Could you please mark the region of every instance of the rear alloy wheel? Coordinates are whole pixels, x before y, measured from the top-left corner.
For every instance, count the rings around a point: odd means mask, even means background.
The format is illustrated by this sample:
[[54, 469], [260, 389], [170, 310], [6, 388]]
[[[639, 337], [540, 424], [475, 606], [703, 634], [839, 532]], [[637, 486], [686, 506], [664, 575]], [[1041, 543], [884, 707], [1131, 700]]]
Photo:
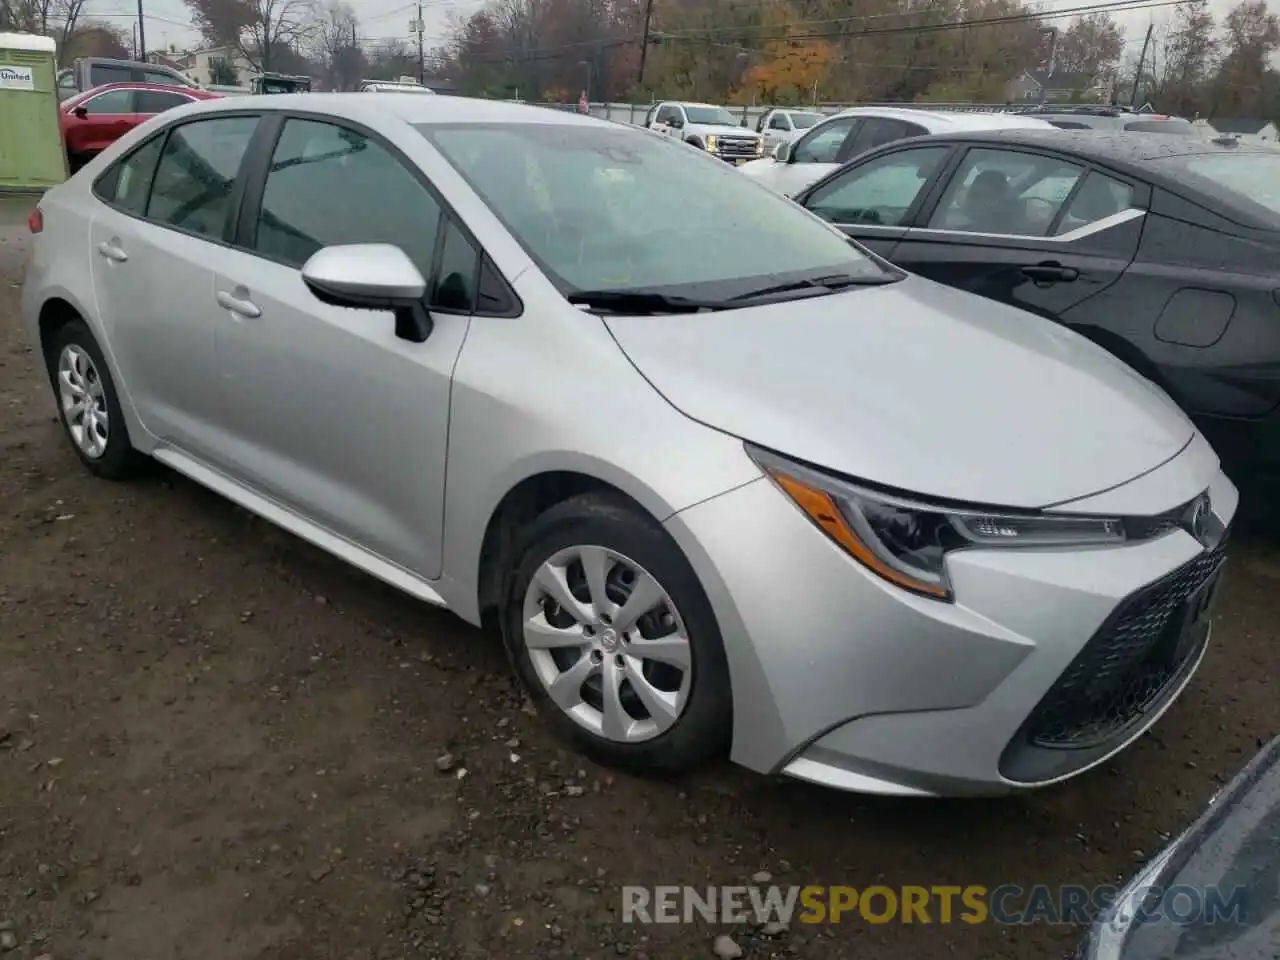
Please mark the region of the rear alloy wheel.
[[113, 382], [99, 348], [88, 328], [79, 320], [61, 327], [49, 348], [48, 359], [61, 421], [75, 451], [87, 468], [96, 475], [110, 479], [122, 479], [135, 473], [145, 460], [131, 445]]
[[508, 646], [522, 681], [562, 733], [580, 749], [604, 763], [643, 770], [672, 772], [693, 766], [727, 745], [731, 715], [728, 676], [721, 642], [709, 605], [683, 555], [661, 527], [615, 500], [589, 494], [553, 508], [536, 521], [523, 560], [511, 586], [504, 627]]

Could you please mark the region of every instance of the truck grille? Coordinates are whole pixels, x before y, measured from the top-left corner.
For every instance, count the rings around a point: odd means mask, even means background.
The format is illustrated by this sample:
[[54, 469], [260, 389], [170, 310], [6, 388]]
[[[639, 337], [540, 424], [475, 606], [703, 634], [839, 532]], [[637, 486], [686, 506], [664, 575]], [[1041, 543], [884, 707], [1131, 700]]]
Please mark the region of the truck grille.
[[1180, 615], [1185, 602], [1200, 588], [1219, 575], [1225, 559], [1226, 534], [1219, 543], [1159, 581], [1128, 597], [1079, 653], [1037, 706], [1024, 726], [1027, 740], [1032, 746], [1054, 749], [1087, 749], [1104, 743], [1138, 722], [1157, 704], [1201, 652], [1203, 641], [1179, 651], [1182, 624]]
[[717, 152], [722, 158], [731, 159], [749, 157], [753, 158], [757, 156], [757, 141], [753, 139], [739, 138], [722, 138], [718, 140]]

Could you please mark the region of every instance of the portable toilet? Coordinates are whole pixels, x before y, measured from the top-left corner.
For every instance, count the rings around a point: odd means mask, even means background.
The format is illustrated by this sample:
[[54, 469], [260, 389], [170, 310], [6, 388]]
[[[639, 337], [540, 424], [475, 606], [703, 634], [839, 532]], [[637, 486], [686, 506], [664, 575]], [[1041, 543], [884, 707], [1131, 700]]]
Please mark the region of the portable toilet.
[[63, 182], [68, 176], [66, 157], [59, 122], [54, 39], [42, 36], [0, 32], [0, 191], [39, 191]]

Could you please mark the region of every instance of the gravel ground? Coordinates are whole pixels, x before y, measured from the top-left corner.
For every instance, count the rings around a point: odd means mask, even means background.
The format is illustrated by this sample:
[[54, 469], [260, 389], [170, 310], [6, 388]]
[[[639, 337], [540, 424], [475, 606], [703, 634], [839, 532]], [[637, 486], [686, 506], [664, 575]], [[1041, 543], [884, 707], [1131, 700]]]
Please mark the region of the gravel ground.
[[621, 921], [621, 884], [741, 884], [765, 870], [780, 884], [1099, 884], [1123, 878], [1182, 826], [1275, 729], [1276, 614], [1280, 551], [1256, 538], [1237, 541], [1211, 654], [1192, 687], [1152, 734], [1107, 766], [1060, 787], [1004, 801], [903, 801], [842, 795], [720, 766], [677, 783], [638, 781], [593, 766], [559, 749], [513, 689], [499, 644], [452, 617], [398, 595], [180, 478], [166, 474], [125, 486], [91, 479], [65, 445], [16, 316], [26, 207], [9, 203], [0, 208], [0, 368], [0, 955], [105, 960], [291, 960], [295, 958], [712, 957], [715, 936], [728, 933], [747, 957], [1060, 958], [1079, 936], [1072, 927], [798, 925], [769, 937], [749, 928], [627, 925]]

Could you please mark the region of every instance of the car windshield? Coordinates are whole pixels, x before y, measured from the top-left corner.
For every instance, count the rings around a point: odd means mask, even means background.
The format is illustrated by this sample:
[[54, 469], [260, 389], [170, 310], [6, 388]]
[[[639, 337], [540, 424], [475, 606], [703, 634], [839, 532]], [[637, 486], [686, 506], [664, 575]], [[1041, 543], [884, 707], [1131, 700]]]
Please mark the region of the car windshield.
[[518, 124], [424, 124], [417, 127], [472, 186], [562, 292], [656, 289], [689, 297], [723, 299], [792, 281], [840, 274], [853, 282], [884, 282], [898, 277], [790, 200], [758, 185], [725, 163], [677, 142], [619, 126], [526, 123]]
[[724, 125], [735, 126], [739, 125], [739, 120], [728, 111], [722, 108], [716, 107], [686, 106], [685, 110], [689, 123], [705, 125]]
[[1189, 154], [1155, 159], [1151, 162], [1159, 164], [1184, 182], [1203, 191], [1219, 202], [1253, 211], [1280, 228], [1280, 151], [1270, 152]]
[[1188, 120], [1177, 118], [1168, 118], [1170, 119], [1130, 121], [1125, 123], [1124, 130], [1130, 132], [1140, 132], [1159, 133], [1186, 136], [1196, 136], [1195, 127]]
[[806, 129], [812, 127], [818, 122], [823, 119], [823, 115], [815, 113], [793, 113], [790, 114], [794, 127], [798, 129]]

